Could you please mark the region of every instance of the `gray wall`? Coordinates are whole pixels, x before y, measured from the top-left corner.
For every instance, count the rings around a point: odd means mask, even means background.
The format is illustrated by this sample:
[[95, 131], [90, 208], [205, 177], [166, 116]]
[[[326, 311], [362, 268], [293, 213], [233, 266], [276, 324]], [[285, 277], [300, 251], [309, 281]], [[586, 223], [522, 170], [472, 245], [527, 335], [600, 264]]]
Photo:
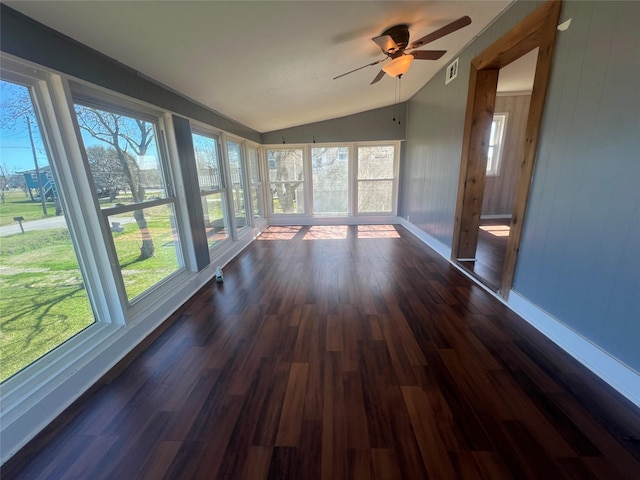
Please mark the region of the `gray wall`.
[[[406, 103], [395, 106], [385, 107], [334, 119], [265, 133], [261, 134], [261, 143], [266, 145], [282, 143], [282, 137], [288, 143], [312, 143], [315, 137], [316, 143], [350, 142], [358, 141], [401, 140], [405, 139], [406, 113]], [[393, 118], [400, 119], [401, 123], [394, 122]]]
[[[640, 21], [640, 2], [610, 2], [566, 1], [560, 20], [573, 19], [569, 30], [558, 35], [554, 64], [513, 290], [635, 370], [640, 371], [640, 163]], [[401, 214], [429, 234], [451, 246], [470, 60], [536, 7], [536, 2], [518, 2], [460, 55], [460, 71], [456, 80], [445, 88], [443, 71], [437, 76], [408, 103], [408, 123]]]
[[537, 160], [514, 285], [515, 290], [636, 370], [640, 371], [640, 31], [640, 2], [566, 2], [562, 18], [573, 18], [571, 28], [559, 36]]
[[136, 71], [29, 18], [13, 10], [2, 3], [0, 19], [0, 48], [5, 52], [38, 64], [146, 102], [190, 118], [198, 120], [255, 142], [260, 142], [259, 133], [218, 113], [197, 104], [174, 92], [164, 88], [139, 76]]

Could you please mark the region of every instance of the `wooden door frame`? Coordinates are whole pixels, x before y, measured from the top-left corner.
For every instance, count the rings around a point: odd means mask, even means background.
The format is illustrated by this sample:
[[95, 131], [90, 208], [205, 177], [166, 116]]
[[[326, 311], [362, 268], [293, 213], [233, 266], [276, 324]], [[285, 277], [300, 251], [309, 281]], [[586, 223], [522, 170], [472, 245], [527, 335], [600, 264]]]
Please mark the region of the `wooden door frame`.
[[510, 231], [499, 294], [506, 299], [512, 286], [532, 176], [543, 113], [550, 75], [557, 27], [561, 8], [562, 0], [548, 0], [479, 55], [472, 60], [471, 65], [457, 200], [452, 247], [452, 261], [458, 262], [462, 259], [475, 258], [486, 173], [486, 162], [490, 129], [493, 116], [499, 69], [538, 47], [537, 62], [525, 134], [525, 143], [515, 189]]

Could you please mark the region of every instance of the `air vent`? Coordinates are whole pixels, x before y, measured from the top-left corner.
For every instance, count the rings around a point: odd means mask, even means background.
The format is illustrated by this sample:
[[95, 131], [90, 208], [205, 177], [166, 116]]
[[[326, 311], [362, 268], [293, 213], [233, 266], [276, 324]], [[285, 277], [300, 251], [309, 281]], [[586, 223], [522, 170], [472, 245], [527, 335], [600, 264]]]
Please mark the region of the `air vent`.
[[458, 63], [459, 57], [458, 57], [447, 67], [446, 72], [446, 77], [445, 84], [449, 84], [452, 80], [456, 78], [458, 71]]

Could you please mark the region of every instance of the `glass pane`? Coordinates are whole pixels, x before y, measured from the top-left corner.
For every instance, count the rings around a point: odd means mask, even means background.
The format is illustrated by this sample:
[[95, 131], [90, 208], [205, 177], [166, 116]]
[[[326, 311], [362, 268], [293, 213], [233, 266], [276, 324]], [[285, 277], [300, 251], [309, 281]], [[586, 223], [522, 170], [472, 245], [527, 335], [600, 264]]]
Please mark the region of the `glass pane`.
[[247, 225], [247, 219], [243, 178], [242, 156], [241, 145], [232, 141], [228, 141], [229, 160], [232, 194], [232, 206], [235, 217], [236, 228], [239, 229]]
[[270, 184], [270, 189], [272, 196], [272, 212], [278, 214], [285, 213], [289, 214], [296, 213], [304, 213], [304, 184], [300, 182], [289, 182], [287, 183], [274, 183]]
[[247, 149], [249, 160], [252, 189], [251, 193], [254, 218], [260, 218], [264, 216], [262, 196], [261, 193], [262, 188], [259, 165], [258, 149], [254, 147], [248, 147]]
[[138, 203], [153, 199], [166, 198], [167, 194], [156, 137], [154, 124], [144, 120], [77, 104], [75, 108], [95, 188], [100, 198], [109, 198], [109, 202], [102, 202], [103, 208], [117, 204], [126, 204]]
[[180, 244], [175, 220], [173, 204], [165, 204], [108, 217], [117, 256], [128, 299], [132, 299], [183, 267]]
[[228, 238], [228, 225], [224, 213], [226, 211], [224, 203], [224, 193], [207, 194], [201, 197], [209, 249], [219, 242]]
[[192, 135], [194, 145], [199, 185], [201, 192], [213, 191], [217, 191], [223, 188], [222, 178], [220, 166], [220, 160], [217, 140], [213, 138], [197, 134]]
[[363, 213], [387, 213], [392, 211], [393, 183], [390, 179], [389, 181], [362, 181], [358, 182], [358, 212]]
[[58, 199], [58, 189], [51, 168], [29, 92], [27, 87], [0, 80], [0, 97], [2, 101], [0, 128], [0, 142], [3, 160], [0, 169], [0, 265], [0, 356], [0, 383], [52, 350], [95, 322], [94, 317], [67, 225], [65, 214]]
[[327, 148], [319, 147], [312, 149], [313, 195], [313, 213], [323, 215], [346, 215], [348, 211], [348, 147], [331, 147]]
[[486, 172], [489, 173], [493, 173], [494, 169], [494, 147], [489, 145], [488, 150], [487, 161], [487, 165]]
[[497, 142], [496, 134], [498, 129], [497, 126], [498, 121], [495, 117], [491, 124], [490, 139], [489, 144], [494, 146]]
[[358, 179], [394, 179], [394, 146], [368, 146], [366, 147], [358, 147]]
[[259, 185], [252, 186], [251, 192], [252, 206], [254, 214], [254, 218], [261, 218], [263, 215], [263, 203], [261, 191], [261, 184], [257, 184]]
[[272, 201], [273, 213], [304, 213], [304, 196], [303, 149], [271, 149], [267, 153], [270, 187]]
[[248, 147], [247, 150], [250, 169], [251, 181], [253, 183], [257, 183], [261, 182], [259, 168], [258, 149], [254, 147]]

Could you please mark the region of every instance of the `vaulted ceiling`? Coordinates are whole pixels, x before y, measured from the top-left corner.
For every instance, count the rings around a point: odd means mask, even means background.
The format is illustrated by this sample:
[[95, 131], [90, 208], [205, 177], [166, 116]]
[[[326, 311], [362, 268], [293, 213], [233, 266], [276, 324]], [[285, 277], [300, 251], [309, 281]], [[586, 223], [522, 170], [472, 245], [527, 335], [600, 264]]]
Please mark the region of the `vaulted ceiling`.
[[368, 85], [379, 71], [379, 65], [368, 67], [336, 80], [333, 77], [384, 57], [380, 49], [371, 39], [393, 25], [405, 23], [409, 25], [412, 41], [464, 15], [471, 16], [472, 24], [421, 48], [447, 50], [447, 54], [437, 61], [414, 61], [401, 83], [401, 102], [411, 97], [510, 4], [509, 0], [483, 1], [200, 1], [53, 1], [5, 1], [8, 6], [136, 70], [140, 73], [222, 114], [261, 132], [265, 132], [343, 116], [393, 104], [395, 100], [396, 79], [386, 76], [375, 85]]

